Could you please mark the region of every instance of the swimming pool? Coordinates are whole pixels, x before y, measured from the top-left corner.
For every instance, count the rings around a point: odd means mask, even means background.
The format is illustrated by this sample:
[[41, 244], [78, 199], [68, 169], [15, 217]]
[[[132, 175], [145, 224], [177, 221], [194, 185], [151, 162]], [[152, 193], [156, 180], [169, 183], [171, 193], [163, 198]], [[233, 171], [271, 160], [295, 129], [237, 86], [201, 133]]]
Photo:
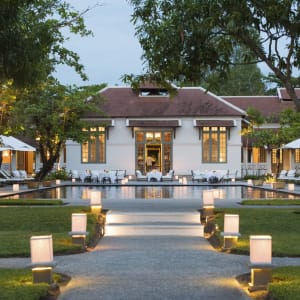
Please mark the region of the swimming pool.
[[181, 199], [194, 200], [192, 199], [202, 200], [202, 195], [204, 190], [213, 190], [215, 200], [225, 200], [240, 201], [244, 199], [261, 199], [284, 198], [295, 198], [296, 196], [282, 192], [251, 187], [235, 185], [213, 186], [157, 186], [86, 186], [77, 186], [67, 186], [55, 187], [47, 189], [41, 189], [36, 191], [17, 194], [12, 197], [17, 198], [61, 199], [65, 202], [74, 202], [90, 200], [90, 194], [91, 190], [101, 191], [101, 196], [103, 200], [120, 200], [118, 201], [133, 199], [172, 199], [176, 200]]

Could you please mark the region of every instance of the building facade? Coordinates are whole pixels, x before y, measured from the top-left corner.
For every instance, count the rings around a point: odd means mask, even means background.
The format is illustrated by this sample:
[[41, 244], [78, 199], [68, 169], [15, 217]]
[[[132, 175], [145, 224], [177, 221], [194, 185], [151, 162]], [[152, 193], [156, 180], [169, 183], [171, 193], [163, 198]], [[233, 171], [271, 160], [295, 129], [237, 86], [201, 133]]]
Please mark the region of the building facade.
[[190, 175], [192, 170], [237, 170], [239, 176], [241, 171], [241, 130], [243, 121], [246, 115], [244, 110], [218, 96], [208, 92], [201, 88], [178, 88], [174, 96], [169, 95], [167, 90], [149, 85], [136, 90], [129, 87], [110, 87], [103, 89], [100, 93], [104, 100], [101, 109], [105, 114], [92, 113], [85, 118], [94, 125], [90, 130], [90, 139], [87, 143], [79, 144], [70, 140], [66, 144], [66, 164], [67, 170], [125, 170], [128, 175], [135, 174], [135, 169], [145, 173], [152, 169], [159, 170], [164, 174], [173, 169], [176, 175]]

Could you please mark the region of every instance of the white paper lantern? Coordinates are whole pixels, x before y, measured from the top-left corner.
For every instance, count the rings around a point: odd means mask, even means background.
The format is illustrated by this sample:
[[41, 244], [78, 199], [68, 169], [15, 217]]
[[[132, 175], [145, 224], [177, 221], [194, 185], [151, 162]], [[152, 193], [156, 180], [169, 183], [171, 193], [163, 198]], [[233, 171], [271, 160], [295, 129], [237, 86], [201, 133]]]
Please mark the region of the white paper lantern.
[[53, 244], [52, 235], [48, 235], [44, 236], [32, 236], [30, 239], [31, 259], [32, 264], [48, 264], [52, 262], [53, 262]]
[[224, 235], [238, 235], [239, 233], [239, 215], [235, 214], [225, 214], [224, 217]]
[[90, 195], [90, 205], [93, 206], [101, 206], [102, 204], [102, 202], [101, 191], [97, 191], [91, 190]]
[[87, 225], [87, 215], [84, 213], [73, 213], [72, 216], [72, 232], [83, 233], [87, 232], [86, 231]]
[[267, 265], [272, 263], [272, 237], [268, 235], [251, 235], [250, 238], [250, 263], [254, 265]]

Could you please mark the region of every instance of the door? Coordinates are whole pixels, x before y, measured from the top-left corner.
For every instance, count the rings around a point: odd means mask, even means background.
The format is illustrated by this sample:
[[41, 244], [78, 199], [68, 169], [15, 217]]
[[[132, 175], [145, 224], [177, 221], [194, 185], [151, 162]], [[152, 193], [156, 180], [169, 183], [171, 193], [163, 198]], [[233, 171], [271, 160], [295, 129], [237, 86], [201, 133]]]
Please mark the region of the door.
[[154, 170], [161, 171], [161, 145], [156, 145], [150, 144], [152, 145], [146, 145], [146, 162], [147, 172]]

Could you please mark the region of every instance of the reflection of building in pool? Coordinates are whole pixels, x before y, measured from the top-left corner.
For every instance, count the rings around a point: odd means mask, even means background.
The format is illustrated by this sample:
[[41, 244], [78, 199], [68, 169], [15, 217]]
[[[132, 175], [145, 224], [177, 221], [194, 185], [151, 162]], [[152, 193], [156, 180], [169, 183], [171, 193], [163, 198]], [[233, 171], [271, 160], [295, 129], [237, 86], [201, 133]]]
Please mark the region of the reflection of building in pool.
[[150, 199], [158, 199], [169, 198], [173, 198], [173, 192], [174, 188], [170, 186], [164, 186], [166, 187], [158, 186], [146, 186], [142, 187], [137, 187], [135, 190], [135, 198]]

